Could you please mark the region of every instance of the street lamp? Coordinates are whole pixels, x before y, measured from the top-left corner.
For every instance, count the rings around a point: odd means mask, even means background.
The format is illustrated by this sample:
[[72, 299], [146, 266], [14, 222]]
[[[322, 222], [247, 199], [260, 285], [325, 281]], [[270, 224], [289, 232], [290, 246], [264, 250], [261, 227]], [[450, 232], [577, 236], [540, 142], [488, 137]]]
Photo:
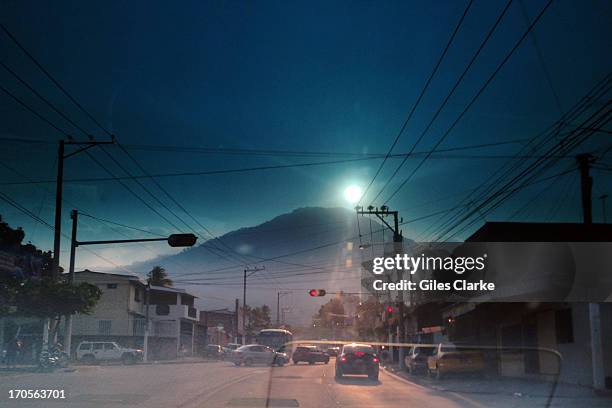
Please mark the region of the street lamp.
[[[172, 247], [190, 247], [196, 244], [197, 238], [194, 234], [173, 234], [167, 237], [160, 238], [111, 240], [77, 241], [78, 210], [74, 209], [71, 212], [72, 225], [71, 246], [69, 273], [69, 281], [74, 285], [74, 273], [76, 252], [76, 248], [80, 246], [123, 243], [152, 242], [167, 241], [168, 245]], [[146, 362], [147, 356], [149, 324], [148, 309], [149, 286], [147, 282], [146, 294], [145, 292], [146, 314], [144, 341], [144, 359]], [[66, 320], [65, 337], [65, 349], [71, 356], [72, 317], [72, 315], [68, 315]]]

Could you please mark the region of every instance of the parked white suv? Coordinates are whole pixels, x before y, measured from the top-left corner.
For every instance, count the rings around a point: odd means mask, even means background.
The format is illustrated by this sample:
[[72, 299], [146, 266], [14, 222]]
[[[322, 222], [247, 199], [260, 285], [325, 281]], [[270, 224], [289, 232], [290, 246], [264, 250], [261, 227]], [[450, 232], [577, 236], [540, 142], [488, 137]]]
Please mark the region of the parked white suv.
[[80, 343], [77, 348], [76, 355], [77, 360], [86, 363], [93, 363], [97, 361], [106, 361], [119, 360], [126, 364], [133, 364], [143, 359], [143, 351], [139, 349], [125, 348], [114, 342], [92, 342], [86, 341]]

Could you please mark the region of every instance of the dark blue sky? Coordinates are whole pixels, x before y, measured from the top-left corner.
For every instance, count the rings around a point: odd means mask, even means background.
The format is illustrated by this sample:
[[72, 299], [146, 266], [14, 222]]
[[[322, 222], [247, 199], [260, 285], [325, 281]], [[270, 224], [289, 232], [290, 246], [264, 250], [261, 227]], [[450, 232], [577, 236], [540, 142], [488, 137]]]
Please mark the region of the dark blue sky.
[[[386, 153], [464, 9], [465, 2], [187, 2], [4, 2], [0, 20], [47, 69], [123, 144], [164, 145], [369, 153]], [[534, 31], [545, 67], [541, 64], [530, 36], [440, 148], [532, 137], [554, 121], [612, 69], [612, 5], [605, 1], [576, 2], [555, 0]], [[159, 179], [162, 184], [202, 223], [218, 234], [243, 226], [253, 225], [300, 206], [347, 206], [341, 191], [350, 184], [367, 185], [381, 161], [366, 161], [347, 164], [223, 175]], [[504, 162], [490, 159], [431, 159], [390, 203], [409, 219], [452, 206], [458, 198], [422, 205], [474, 187], [485, 180]], [[408, 151], [506, 3], [476, 0], [439, 72], [394, 152]], [[416, 150], [431, 148], [528, 25], [517, 0], [438, 120]], [[164, 233], [173, 229], [114, 182], [67, 184], [66, 199], [97, 216]], [[273, 158], [130, 150], [151, 174], [211, 170], [321, 160], [304, 158]], [[56, 90], [4, 34], [0, 38], [0, 58], [99, 140], [105, 135]], [[54, 145], [2, 142], [0, 160], [34, 179], [54, 178]], [[56, 140], [61, 136], [7, 97], [0, 94], [0, 137]], [[580, 220], [577, 173], [550, 189], [522, 219], [540, 220], [551, 214], [551, 202], [566, 201], [551, 219], [559, 221]], [[53, 203], [50, 192], [31, 186], [2, 186], [3, 191], [51, 223]], [[0, 202], [0, 212], [11, 225], [23, 225], [33, 243], [50, 249], [52, 233]], [[70, 133], [80, 135], [0, 68], [0, 83]], [[104, 172], [84, 156], [72, 158], [66, 164], [67, 177], [103, 177]], [[528, 188], [487, 219], [504, 219], [539, 191]], [[85, 219], [82, 228], [84, 238], [110, 237], [115, 232]], [[596, 172], [594, 196], [611, 191], [610, 173]], [[470, 152], [505, 155], [519, 151], [520, 143]], [[130, 249], [109, 249], [104, 253], [118, 262], [132, 261]], [[596, 134], [582, 150], [604, 149], [609, 135]], [[372, 189], [377, 192], [399, 161], [390, 160]], [[532, 19], [546, 2], [524, 0], [527, 15]], [[417, 164], [409, 160], [384, 196]], [[116, 147], [109, 150], [134, 173], [139, 172]], [[0, 181], [23, 181], [20, 177], [0, 167]], [[415, 236], [429, 224], [422, 222], [405, 229], [405, 236]], [[94, 155], [117, 173], [121, 173], [100, 151]], [[101, 265], [99, 260], [82, 255], [80, 265]], [[548, 70], [558, 103], [543, 72]], [[596, 199], [595, 218], [602, 212]]]

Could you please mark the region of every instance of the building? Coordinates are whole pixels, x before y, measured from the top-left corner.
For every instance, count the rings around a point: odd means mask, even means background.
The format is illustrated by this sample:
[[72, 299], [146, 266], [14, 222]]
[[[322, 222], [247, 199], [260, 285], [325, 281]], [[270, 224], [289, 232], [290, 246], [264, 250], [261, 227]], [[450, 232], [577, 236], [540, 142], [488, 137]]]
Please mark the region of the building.
[[[486, 272], [502, 285], [496, 295], [473, 294], [459, 301], [451, 296], [446, 296], [446, 302], [428, 302], [440, 310], [439, 318], [450, 341], [492, 348], [486, 354], [489, 372], [503, 376], [543, 379], [550, 379], [597, 388], [612, 388], [612, 297], [611, 256], [612, 226], [603, 224], [513, 223], [487, 223], [466, 240], [467, 244], [485, 244], [490, 258], [504, 258], [496, 268], [505, 270], [503, 276], [491, 265]], [[523, 255], [526, 249], [530, 250], [529, 256]]]
[[236, 313], [227, 309], [207, 311], [200, 311], [200, 318], [198, 325], [199, 334], [197, 350], [202, 350], [208, 344], [212, 344], [225, 345], [231, 342], [235, 342], [237, 334], [236, 325]]
[[75, 273], [75, 283], [86, 282], [98, 286], [103, 294], [91, 315], [76, 315], [73, 319], [73, 327], [72, 350], [74, 351], [80, 341], [115, 341], [123, 346], [143, 348], [147, 310], [150, 321], [150, 334], [148, 342], [149, 358], [155, 359], [174, 358], [181, 354], [192, 354], [195, 338], [195, 324], [198, 320], [198, 312], [194, 305], [195, 296], [188, 293], [183, 289], [153, 286], [149, 287], [149, 298], [147, 303], [146, 294], [146, 285], [139, 277], [132, 275], [107, 273], [86, 270]]

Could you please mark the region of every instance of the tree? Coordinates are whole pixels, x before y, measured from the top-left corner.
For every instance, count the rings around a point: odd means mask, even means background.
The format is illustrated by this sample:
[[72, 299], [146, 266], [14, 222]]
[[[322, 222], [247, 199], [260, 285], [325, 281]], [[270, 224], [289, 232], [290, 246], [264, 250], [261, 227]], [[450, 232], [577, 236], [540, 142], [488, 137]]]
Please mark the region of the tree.
[[173, 280], [169, 278], [167, 272], [163, 267], [159, 266], [154, 266], [152, 270], [147, 274], [149, 285], [154, 286], [173, 287]]
[[261, 330], [271, 327], [271, 320], [270, 309], [268, 305], [264, 305], [260, 307], [256, 307], [252, 308], [248, 306], [246, 308], [246, 313], [248, 320], [246, 327], [247, 333], [251, 334], [255, 334]]
[[343, 326], [345, 321], [345, 310], [341, 299], [337, 297], [331, 299], [326, 303], [321, 306], [317, 314], [313, 317], [316, 322], [323, 327], [329, 328], [333, 326]]
[[380, 332], [380, 327], [379, 323], [384, 310], [384, 305], [380, 303], [376, 297], [372, 296], [365, 301], [359, 304], [357, 311], [356, 322], [355, 326], [360, 339], [378, 339]]
[[101, 295], [101, 290], [95, 285], [84, 283], [74, 285], [64, 280], [55, 281], [50, 278], [36, 279], [20, 279], [12, 277], [0, 280], [0, 315], [8, 315], [32, 317], [54, 318], [60, 315], [69, 315], [77, 313], [90, 314]]
[[102, 294], [97, 286], [86, 283], [74, 285], [67, 280], [67, 275], [61, 274], [57, 280], [53, 279], [51, 274], [53, 257], [50, 251], [42, 251], [30, 243], [22, 244], [25, 234], [21, 227], [14, 229], [0, 217], [0, 248], [5, 255], [0, 272], [0, 316], [13, 316], [38, 317], [56, 319], [61, 315], [68, 315], [76, 313], [90, 313]]

